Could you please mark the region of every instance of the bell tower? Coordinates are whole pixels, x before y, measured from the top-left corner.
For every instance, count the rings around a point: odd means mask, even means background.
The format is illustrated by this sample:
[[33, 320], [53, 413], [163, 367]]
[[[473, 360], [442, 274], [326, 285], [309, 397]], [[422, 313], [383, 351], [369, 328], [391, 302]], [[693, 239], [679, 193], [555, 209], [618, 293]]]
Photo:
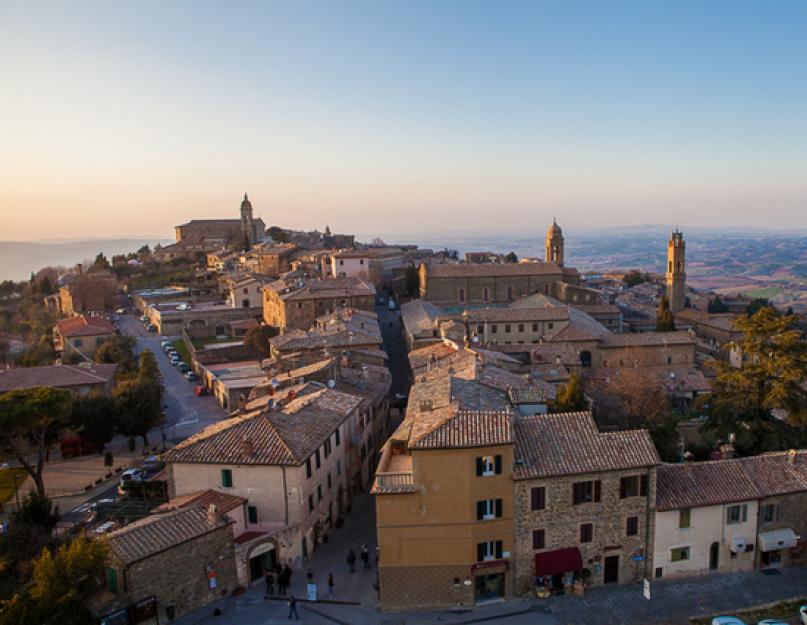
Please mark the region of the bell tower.
[[685, 307], [686, 296], [685, 293], [685, 244], [682, 233], [676, 228], [672, 233], [668, 243], [668, 256], [667, 261], [666, 284], [667, 298], [669, 302], [670, 308], [673, 313], [680, 311]]
[[253, 220], [253, 216], [252, 205], [248, 198], [247, 193], [246, 192], [240, 208], [241, 222], [242, 244], [245, 251], [251, 248], [255, 241], [255, 230]]
[[554, 263], [563, 268], [564, 258], [564, 240], [562, 230], [557, 224], [555, 218], [553, 218], [553, 223], [547, 231], [546, 240], [546, 262]]

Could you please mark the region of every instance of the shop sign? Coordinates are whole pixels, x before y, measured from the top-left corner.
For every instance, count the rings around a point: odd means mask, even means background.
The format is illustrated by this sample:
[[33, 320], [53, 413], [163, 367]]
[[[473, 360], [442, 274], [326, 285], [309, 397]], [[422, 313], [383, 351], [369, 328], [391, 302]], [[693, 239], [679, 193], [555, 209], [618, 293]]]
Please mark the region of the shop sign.
[[498, 568], [504, 566], [506, 571], [509, 567], [509, 560], [494, 560], [478, 563], [472, 565], [471, 570], [474, 571], [483, 569]]

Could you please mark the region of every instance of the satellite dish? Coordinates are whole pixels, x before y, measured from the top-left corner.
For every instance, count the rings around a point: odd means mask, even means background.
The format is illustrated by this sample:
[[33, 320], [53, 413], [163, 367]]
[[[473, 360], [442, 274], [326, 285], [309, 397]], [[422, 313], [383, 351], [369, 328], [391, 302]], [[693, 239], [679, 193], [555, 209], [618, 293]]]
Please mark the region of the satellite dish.
[[328, 382], [328, 387], [332, 389], [335, 388], [336, 384], [335, 380], [331, 379]]

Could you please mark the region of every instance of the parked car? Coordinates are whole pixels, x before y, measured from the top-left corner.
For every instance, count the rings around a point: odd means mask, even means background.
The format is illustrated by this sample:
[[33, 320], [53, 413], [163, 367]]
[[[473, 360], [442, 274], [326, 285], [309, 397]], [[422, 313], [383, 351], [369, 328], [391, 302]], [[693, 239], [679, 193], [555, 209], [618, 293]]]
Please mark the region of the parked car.
[[115, 313], [119, 315], [123, 315], [126, 314], [126, 310], [123, 308], [119, 308], [115, 310]]
[[185, 373], [185, 376], [188, 381], [197, 381], [198, 379], [198, 375], [193, 371], [187, 371], [187, 373]]
[[165, 464], [158, 455], [153, 455], [146, 458], [143, 464], [143, 469], [150, 473], [155, 473], [161, 471], [165, 466]]
[[171, 356], [170, 363], [173, 366], [177, 366], [181, 361], [178, 355]]
[[388, 308], [391, 312], [392, 311], [396, 309], [396, 304], [395, 302], [391, 297], [388, 302]]
[[161, 342], [161, 348], [165, 351], [172, 348], [171, 344], [168, 340], [164, 339]]
[[187, 373], [189, 369], [189, 366], [185, 363], [180, 361], [177, 366], [177, 369], [182, 373]]
[[203, 385], [197, 385], [194, 392], [198, 396], [204, 396], [208, 395], [208, 389]]
[[60, 444], [60, 450], [62, 458], [71, 458], [98, 453], [99, 449], [95, 444], [81, 436], [76, 435], [62, 440]]
[[736, 617], [732, 616], [717, 616], [712, 619], [712, 625], [746, 625], [743, 621]]
[[149, 324], [146, 326], [146, 330], [149, 332], [156, 332], [157, 330], [156, 326], [153, 324]]
[[133, 468], [127, 470], [122, 473], [118, 488], [118, 492], [120, 495], [124, 495], [131, 484], [145, 481], [147, 476], [145, 470], [138, 468]]

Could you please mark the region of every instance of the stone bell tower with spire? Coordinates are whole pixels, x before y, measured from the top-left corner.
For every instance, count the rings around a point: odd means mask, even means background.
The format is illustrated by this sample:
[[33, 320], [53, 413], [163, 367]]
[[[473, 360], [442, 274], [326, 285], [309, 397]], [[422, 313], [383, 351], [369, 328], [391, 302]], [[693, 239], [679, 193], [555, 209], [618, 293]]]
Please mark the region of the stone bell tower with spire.
[[553, 216], [553, 223], [548, 230], [546, 236], [546, 262], [554, 263], [560, 267], [563, 267], [564, 261], [564, 240], [562, 230], [557, 224]]
[[253, 212], [251, 203], [246, 192], [240, 208], [241, 222], [242, 244], [245, 251], [249, 250], [255, 242], [255, 228], [253, 220]]
[[685, 290], [685, 281], [686, 277], [685, 268], [685, 243], [683, 237], [683, 233], [676, 228], [672, 233], [668, 243], [668, 257], [666, 277], [666, 293], [670, 308], [673, 313], [682, 310], [685, 306], [686, 299]]

